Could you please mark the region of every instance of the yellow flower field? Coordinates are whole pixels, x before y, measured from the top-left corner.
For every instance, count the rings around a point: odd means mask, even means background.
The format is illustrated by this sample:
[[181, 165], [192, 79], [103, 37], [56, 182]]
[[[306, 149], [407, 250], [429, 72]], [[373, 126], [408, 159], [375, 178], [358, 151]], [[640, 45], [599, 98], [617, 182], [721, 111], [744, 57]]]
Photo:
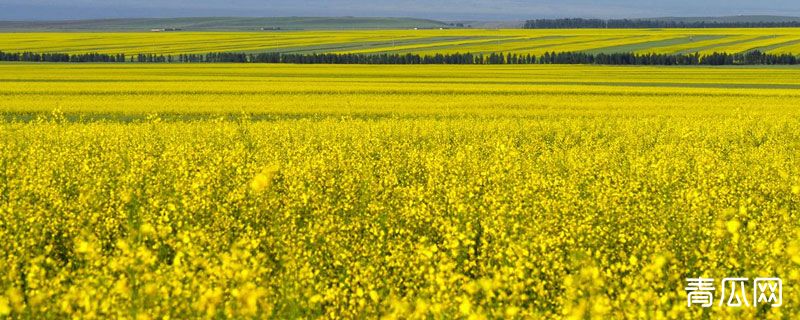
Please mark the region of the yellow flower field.
[[[428, 66], [173, 64], [6, 64], [0, 64], [0, 299], [0, 318], [339, 318], [626, 318], [669, 319], [702, 318], [786, 319], [800, 317], [800, 157], [800, 68], [625, 67], [536, 65], [514, 66]], [[784, 303], [782, 307], [687, 307], [686, 278], [781, 277]]]
[[94, 52], [111, 54], [124, 53], [130, 55], [142, 53], [171, 54], [222, 52], [340, 53], [409, 53], [429, 55], [439, 53], [476, 53], [509, 52], [520, 54], [538, 54], [566, 51], [663, 53], [670, 54], [699, 52], [703, 54], [715, 52], [738, 53], [757, 49], [770, 53], [783, 53], [800, 54], [796, 47], [800, 40], [800, 28], [728, 29], [715, 29], [538, 29], [534, 30], [516, 29], [485, 30], [481, 29], [409, 30], [365, 30], [222, 32], [49, 32], [0, 33], [0, 52], [49, 52], [82, 53]]

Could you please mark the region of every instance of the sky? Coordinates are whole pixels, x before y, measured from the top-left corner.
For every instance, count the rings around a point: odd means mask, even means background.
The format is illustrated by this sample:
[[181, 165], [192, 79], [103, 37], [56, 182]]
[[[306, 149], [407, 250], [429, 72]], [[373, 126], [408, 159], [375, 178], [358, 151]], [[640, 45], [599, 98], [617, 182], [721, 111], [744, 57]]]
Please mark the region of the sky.
[[451, 20], [499, 20], [568, 17], [605, 18], [634, 18], [676, 16], [698, 16], [751, 15], [755, 14], [800, 16], [800, 0], [674, 0], [670, 1], [622, 0], [541, 0], [537, 1], [511, 0], [486, 1], [468, 0], [349, 0], [310, 1], [306, 0], [231, 0], [223, 1], [201, 0], [166, 0], [162, 1], [148, 0], [133, 1], [127, 0], [0, 0], [0, 20], [51, 20], [105, 18], [225, 16], [255, 16], [260, 17], [283, 16], [353, 16], [376, 17], [412, 17]]

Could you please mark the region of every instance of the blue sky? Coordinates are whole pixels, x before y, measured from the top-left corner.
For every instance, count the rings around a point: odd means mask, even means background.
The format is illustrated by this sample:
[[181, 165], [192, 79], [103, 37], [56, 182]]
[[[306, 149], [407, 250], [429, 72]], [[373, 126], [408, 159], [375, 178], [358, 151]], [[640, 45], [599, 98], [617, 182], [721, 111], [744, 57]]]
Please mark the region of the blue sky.
[[760, 1], [726, 0], [684, 0], [662, 1], [628, 0], [550, 0], [534, 1], [512, 0], [487, 1], [465, 0], [424, 1], [420, 0], [336, 0], [318, 1], [296, 0], [239, 0], [217, 1], [204, 0], [132, 1], [109, 0], [0, 0], [0, 20], [61, 19], [140, 17], [219, 16], [374, 16], [415, 17], [441, 19], [471, 19], [490, 20], [565, 17], [595, 17], [604, 18], [682, 16], [710, 16], [748, 14], [789, 15], [800, 16], [800, 0], [764, 0]]

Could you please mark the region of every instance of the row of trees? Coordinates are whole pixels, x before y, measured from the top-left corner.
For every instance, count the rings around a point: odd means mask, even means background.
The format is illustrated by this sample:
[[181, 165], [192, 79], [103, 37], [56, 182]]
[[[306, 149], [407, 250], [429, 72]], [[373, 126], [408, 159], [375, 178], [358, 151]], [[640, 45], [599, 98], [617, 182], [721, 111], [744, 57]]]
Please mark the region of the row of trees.
[[590, 64], [613, 65], [793, 65], [800, 64], [800, 59], [796, 56], [788, 54], [777, 55], [764, 53], [756, 50], [751, 52], [731, 54], [727, 53], [713, 53], [709, 55], [691, 54], [686, 55], [682, 54], [673, 55], [667, 54], [638, 54], [630, 53], [592, 54], [577, 52], [546, 53], [538, 59], [537, 63], [544, 64]]
[[668, 20], [628, 19], [611, 19], [607, 20], [601, 19], [564, 18], [562, 19], [541, 19], [529, 20], [524, 24], [524, 28], [531, 29], [565, 29], [588, 28], [766, 28], [789, 27], [800, 27], [800, 21], [756, 22], [726, 22], [704, 21], [692, 21], [688, 22]]
[[457, 53], [429, 55], [423, 56], [415, 54], [340, 54], [326, 53], [304, 54], [260, 53], [219, 53], [171, 55], [139, 54], [126, 59], [125, 54], [103, 54], [95, 53], [77, 54], [55, 53], [7, 53], [0, 51], [0, 61], [47, 62], [128, 62], [151, 63], [280, 63], [307, 64], [592, 64], [615, 65], [788, 65], [800, 64], [800, 57], [789, 54], [769, 54], [758, 51], [732, 54], [726, 53], [714, 53], [709, 55], [691, 54], [671, 54], [601, 53], [595, 54], [579, 52], [549, 52], [539, 56], [529, 54], [499, 53], [483, 54]]
[[111, 54], [89, 53], [70, 54], [62, 53], [36, 53], [32, 52], [14, 53], [8, 53], [0, 51], [0, 61], [15, 61], [38, 62], [127, 62], [125, 54]]

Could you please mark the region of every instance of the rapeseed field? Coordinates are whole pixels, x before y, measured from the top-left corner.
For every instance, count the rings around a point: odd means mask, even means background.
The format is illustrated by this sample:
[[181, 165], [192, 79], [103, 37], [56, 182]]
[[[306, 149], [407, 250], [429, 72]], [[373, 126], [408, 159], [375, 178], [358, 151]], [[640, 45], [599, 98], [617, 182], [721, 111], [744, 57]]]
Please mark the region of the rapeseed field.
[[197, 54], [212, 52], [244, 52], [248, 53], [273, 52], [300, 54], [320, 53], [411, 54], [430, 55], [448, 53], [471, 53], [475, 54], [508, 53], [541, 55], [547, 52], [571, 52], [618, 53], [623, 52], [677, 54], [709, 54], [714, 52], [739, 53], [755, 50], [776, 54], [800, 54], [800, 31], [796, 28], [714, 28], [710, 29], [538, 29], [534, 30], [514, 29], [487, 30], [477, 29], [411, 30], [325, 30], [238, 32], [46, 32], [4, 33], [0, 40], [0, 52], [39, 52], [127, 54], [157, 54], [172, 55], [192, 53]]
[[[698, 68], [570, 66], [351, 66], [199, 64], [187, 65], [131, 64], [0, 64], [0, 313], [0, 317], [23, 318], [408, 318], [526, 319], [531, 318], [628, 318], [667, 319], [702, 318], [786, 319], [799, 317], [800, 243], [800, 94], [797, 68]], [[781, 277], [783, 306], [711, 307], [687, 306], [686, 278]]]

